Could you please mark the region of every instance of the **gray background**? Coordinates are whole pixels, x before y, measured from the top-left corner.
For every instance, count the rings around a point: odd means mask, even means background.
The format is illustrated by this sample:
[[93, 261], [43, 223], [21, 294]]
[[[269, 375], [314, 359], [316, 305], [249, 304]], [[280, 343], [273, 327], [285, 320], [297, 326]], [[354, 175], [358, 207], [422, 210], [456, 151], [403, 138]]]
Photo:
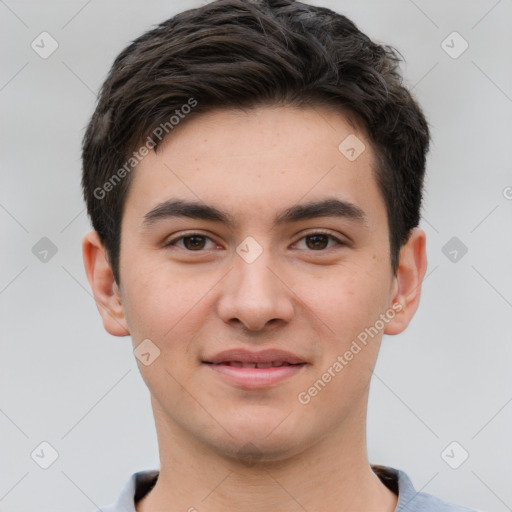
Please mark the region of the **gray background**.
[[[133, 38], [180, 10], [200, 5], [201, 1], [28, 1], [0, 0], [2, 49], [0, 86], [1, 150], [0, 224], [2, 229], [0, 280], [1, 343], [0, 378], [0, 511], [89, 511], [113, 501], [132, 472], [158, 467], [158, 452], [148, 392], [138, 371], [128, 338], [113, 338], [104, 331], [83, 270], [80, 240], [89, 227], [79, 186], [81, 136], [94, 107], [95, 95], [117, 53]], [[405, 75], [428, 116], [434, 141], [430, 156], [422, 227], [427, 231], [429, 264], [420, 309], [406, 333], [385, 339], [371, 388], [368, 431], [370, 461], [407, 470], [416, 487], [445, 499], [482, 510], [500, 512], [512, 509], [510, 478], [512, 415], [511, 337], [512, 299], [512, 182], [512, 65], [512, 0], [450, 1], [405, 0], [311, 2], [330, 7], [349, 16], [374, 39], [395, 45], [406, 58]], [[60, 456], [48, 469], [42, 469], [30, 456], [43, 440], [51, 444]], [[30, 46], [46, 30], [60, 45], [51, 56], [43, 60]], [[31, 250], [43, 236], [51, 240], [58, 252], [42, 261]], [[457, 59], [447, 54], [461, 51], [463, 40], [449, 35], [456, 30], [470, 45]], [[461, 461], [465, 449], [470, 456], [457, 470], [449, 467]], [[460, 444], [444, 456], [440, 454], [453, 440]], [[442, 249], [452, 237], [456, 245]]]

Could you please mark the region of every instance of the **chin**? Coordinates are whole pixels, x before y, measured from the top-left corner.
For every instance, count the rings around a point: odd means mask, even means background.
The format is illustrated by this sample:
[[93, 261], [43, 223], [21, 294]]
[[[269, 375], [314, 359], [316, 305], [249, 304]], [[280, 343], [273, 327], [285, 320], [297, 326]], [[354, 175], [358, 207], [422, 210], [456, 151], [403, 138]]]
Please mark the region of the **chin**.
[[218, 446], [214, 447], [218, 454], [231, 461], [246, 467], [250, 467], [258, 465], [273, 465], [276, 463], [284, 462], [300, 453], [304, 447], [299, 442], [295, 443], [290, 438], [286, 444], [282, 442], [273, 442], [244, 439], [243, 440], [231, 441], [229, 445]]
[[235, 426], [227, 421], [221, 424], [227, 428], [221, 433], [222, 439], [209, 440], [210, 446], [220, 455], [234, 461], [250, 466], [260, 463], [273, 463], [287, 460], [297, 455], [313, 442], [311, 439], [308, 443], [306, 430], [288, 422], [290, 418], [281, 412], [280, 414], [272, 415], [259, 419], [255, 416], [248, 418], [245, 422], [238, 419]]

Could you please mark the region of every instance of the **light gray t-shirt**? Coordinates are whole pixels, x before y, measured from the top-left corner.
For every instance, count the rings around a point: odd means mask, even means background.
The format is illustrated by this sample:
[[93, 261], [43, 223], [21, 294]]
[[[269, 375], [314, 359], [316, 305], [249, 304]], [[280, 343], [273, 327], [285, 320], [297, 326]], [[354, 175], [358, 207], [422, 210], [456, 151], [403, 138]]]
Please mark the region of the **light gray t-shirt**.
[[[411, 481], [405, 472], [387, 466], [372, 466], [373, 470], [385, 485], [393, 492], [398, 495], [398, 501], [395, 512], [476, 512], [476, 511], [446, 502], [426, 493], [416, 492]], [[96, 512], [136, 512], [134, 504], [144, 497], [155, 485], [159, 473], [156, 469], [134, 473], [126, 483], [115, 503], [97, 510]]]

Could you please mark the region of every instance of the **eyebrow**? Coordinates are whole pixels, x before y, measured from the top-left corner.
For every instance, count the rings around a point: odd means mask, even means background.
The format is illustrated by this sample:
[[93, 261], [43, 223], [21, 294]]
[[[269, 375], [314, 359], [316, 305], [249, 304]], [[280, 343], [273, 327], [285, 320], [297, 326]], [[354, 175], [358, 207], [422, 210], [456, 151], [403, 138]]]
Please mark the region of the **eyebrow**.
[[[274, 226], [291, 223], [323, 217], [336, 217], [356, 221], [367, 226], [368, 220], [366, 215], [360, 207], [352, 203], [336, 199], [326, 199], [324, 200], [295, 205], [279, 213], [274, 219]], [[236, 226], [236, 220], [231, 214], [216, 207], [199, 202], [179, 200], [168, 200], [159, 204], [143, 216], [142, 228], [148, 228], [159, 221], [178, 217], [219, 222], [231, 227]]]

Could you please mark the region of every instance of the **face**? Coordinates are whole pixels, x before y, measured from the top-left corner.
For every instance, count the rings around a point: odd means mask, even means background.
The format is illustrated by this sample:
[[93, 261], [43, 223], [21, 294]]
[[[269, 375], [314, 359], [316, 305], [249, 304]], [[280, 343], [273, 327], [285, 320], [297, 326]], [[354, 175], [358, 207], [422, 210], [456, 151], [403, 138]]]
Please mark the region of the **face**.
[[[322, 439], [334, 438], [350, 425], [363, 425], [369, 383], [383, 332], [395, 333], [402, 329], [407, 306], [399, 300], [404, 288], [391, 270], [386, 207], [373, 175], [375, 158], [368, 140], [339, 114], [322, 108], [261, 107], [247, 111], [217, 110], [185, 121], [160, 148], [139, 162], [126, 200], [121, 232], [119, 314], [136, 347], [144, 341], [145, 364], [138, 360], [141, 373], [151, 393], [155, 416], [172, 434], [193, 439], [198, 445], [232, 457], [251, 449], [261, 457], [272, 460], [298, 453]], [[349, 136], [355, 151], [340, 144]]]

